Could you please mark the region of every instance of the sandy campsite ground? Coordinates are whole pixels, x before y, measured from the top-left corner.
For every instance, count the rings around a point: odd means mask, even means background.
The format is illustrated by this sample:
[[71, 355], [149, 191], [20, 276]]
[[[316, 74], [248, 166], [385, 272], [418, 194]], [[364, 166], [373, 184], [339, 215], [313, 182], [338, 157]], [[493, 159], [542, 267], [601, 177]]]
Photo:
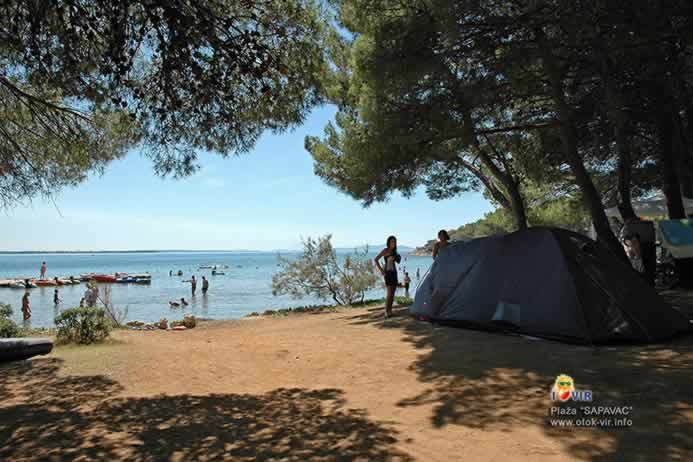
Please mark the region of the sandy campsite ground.
[[[0, 366], [0, 460], [98, 460], [371, 461], [557, 461], [580, 460], [636, 461], [693, 460], [693, 342], [688, 337], [664, 346], [603, 348], [599, 350], [551, 342], [435, 326], [410, 319], [402, 308], [394, 319], [382, 320], [380, 308], [363, 308], [320, 314], [206, 323], [194, 330], [178, 332], [117, 331], [111, 343], [90, 347], [58, 347], [50, 356]], [[592, 389], [598, 405], [633, 406], [631, 429], [556, 429], [545, 424], [550, 406], [549, 389], [558, 373], [572, 374], [578, 389]]]

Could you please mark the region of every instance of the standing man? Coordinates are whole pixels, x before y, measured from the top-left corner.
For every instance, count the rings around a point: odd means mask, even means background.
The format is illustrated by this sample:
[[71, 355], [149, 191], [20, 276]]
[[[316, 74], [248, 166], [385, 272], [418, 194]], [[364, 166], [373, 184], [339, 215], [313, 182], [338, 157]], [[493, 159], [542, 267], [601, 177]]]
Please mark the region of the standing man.
[[41, 280], [45, 279], [46, 272], [47, 268], [45, 260], [41, 265], [40, 270], [40, 278]]
[[22, 308], [23, 318], [25, 321], [30, 319], [31, 315], [31, 311], [30, 307], [29, 298], [30, 292], [27, 290], [24, 295], [22, 299]]
[[207, 292], [209, 287], [209, 283], [205, 276], [203, 276], [202, 279], [202, 291], [203, 295], [206, 295]]
[[192, 296], [195, 296], [197, 282], [195, 277], [193, 274], [191, 281], [191, 286]]
[[54, 292], [54, 304], [56, 308], [60, 303], [61, 301], [59, 297], [59, 290], [56, 288]]

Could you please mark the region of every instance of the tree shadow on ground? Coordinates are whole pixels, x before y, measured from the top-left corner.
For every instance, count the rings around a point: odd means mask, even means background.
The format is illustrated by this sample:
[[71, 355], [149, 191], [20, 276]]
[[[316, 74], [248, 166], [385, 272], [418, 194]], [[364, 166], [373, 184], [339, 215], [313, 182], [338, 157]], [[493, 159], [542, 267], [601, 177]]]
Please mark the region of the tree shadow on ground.
[[0, 366], [0, 442], [0, 460], [17, 461], [38, 459], [148, 461], [174, 460], [293, 461], [412, 461], [411, 457], [395, 449], [397, 434], [388, 424], [370, 421], [363, 410], [346, 409], [342, 391], [334, 389], [311, 390], [279, 388], [263, 395], [235, 394], [216, 394], [204, 396], [179, 395], [138, 398], [116, 397], [123, 391], [118, 383], [104, 376], [59, 376], [61, 360], [48, 358]]
[[[472, 330], [439, 326], [413, 320], [404, 309], [393, 318], [385, 320], [374, 311], [351, 317], [351, 323], [372, 325], [404, 331], [404, 340], [422, 352], [418, 360], [410, 366], [422, 382], [430, 384], [425, 392], [399, 402], [398, 406], [430, 406], [433, 410], [430, 423], [437, 428], [456, 425], [470, 428], [506, 431], [529, 426], [539, 428], [553, 439], [558, 440], [577, 460], [612, 461], [693, 460], [693, 339], [689, 336], [658, 345], [620, 346], [594, 348]], [[592, 390], [595, 398], [593, 403], [570, 403], [562, 407], [599, 406], [632, 406], [630, 428], [556, 428], [549, 425], [551, 408], [557, 406], [550, 398], [550, 390], [557, 375], [563, 373], [572, 375], [577, 389]], [[531, 451], [532, 441], [522, 444]]]

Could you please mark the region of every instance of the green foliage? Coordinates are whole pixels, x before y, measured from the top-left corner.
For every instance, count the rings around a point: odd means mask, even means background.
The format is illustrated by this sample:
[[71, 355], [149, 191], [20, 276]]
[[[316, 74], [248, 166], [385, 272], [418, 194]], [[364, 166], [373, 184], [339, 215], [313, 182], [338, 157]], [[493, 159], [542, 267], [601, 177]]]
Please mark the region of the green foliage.
[[11, 318], [13, 311], [9, 304], [4, 304], [0, 303], [0, 338], [6, 338], [17, 337], [19, 334], [19, 329], [15, 322]]
[[272, 276], [273, 295], [289, 294], [297, 299], [310, 295], [323, 299], [332, 298], [337, 305], [347, 305], [363, 300], [367, 291], [375, 287], [379, 280], [374, 269], [373, 264], [367, 255], [369, 249], [355, 250], [354, 255], [347, 255], [341, 264], [331, 243], [331, 236], [327, 235], [316, 240], [309, 238], [303, 242], [303, 252], [296, 260], [290, 260], [280, 256], [278, 261], [282, 269]]
[[396, 296], [394, 299], [394, 303], [400, 305], [410, 305], [413, 303], [413, 299], [409, 297], [400, 296]]
[[[190, 174], [197, 170], [197, 152], [210, 151], [225, 156], [248, 152], [264, 130], [280, 131], [301, 123], [311, 107], [320, 101], [318, 75], [323, 72], [320, 11], [315, 0], [256, 0], [144, 1], [114, 2], [110, 0], [58, 1], [47, 4], [30, 0], [15, 0], [0, 3], [0, 131], [0, 198], [7, 206], [39, 194], [47, 194], [82, 180], [87, 174], [100, 171], [107, 162], [122, 155], [125, 148], [135, 144], [152, 160], [157, 174], [180, 176]], [[119, 120], [103, 121], [115, 115]]]
[[12, 316], [13, 312], [11, 305], [2, 303], [0, 303], [0, 318], [9, 318]]
[[74, 308], [66, 310], [59, 314], [55, 319], [58, 340], [65, 343], [89, 344], [101, 341], [108, 337], [112, 328], [112, 324], [107, 315], [104, 309], [92, 307], [86, 307], [84, 308]]
[[13, 320], [5, 318], [0, 318], [0, 338], [8, 338], [17, 337], [19, 334], [19, 328]]

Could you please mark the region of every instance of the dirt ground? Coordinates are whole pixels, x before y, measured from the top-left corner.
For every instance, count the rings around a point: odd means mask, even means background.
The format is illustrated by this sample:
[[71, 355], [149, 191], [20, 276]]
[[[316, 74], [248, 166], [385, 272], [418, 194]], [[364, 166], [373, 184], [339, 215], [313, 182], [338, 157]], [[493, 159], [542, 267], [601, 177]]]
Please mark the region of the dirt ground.
[[[89, 347], [57, 347], [50, 356], [0, 366], [0, 461], [38, 460], [179, 461], [198, 460], [269, 461], [566, 461], [571, 460], [638, 461], [693, 460], [693, 342], [689, 337], [659, 346], [593, 348], [430, 325], [410, 319], [402, 308], [394, 319], [383, 320], [381, 309], [347, 309], [333, 313], [206, 323], [193, 330], [177, 332], [117, 331], [110, 343]], [[551, 386], [559, 372], [573, 376], [577, 388], [593, 390], [596, 406], [632, 406], [630, 428], [555, 428], [548, 425]]]

